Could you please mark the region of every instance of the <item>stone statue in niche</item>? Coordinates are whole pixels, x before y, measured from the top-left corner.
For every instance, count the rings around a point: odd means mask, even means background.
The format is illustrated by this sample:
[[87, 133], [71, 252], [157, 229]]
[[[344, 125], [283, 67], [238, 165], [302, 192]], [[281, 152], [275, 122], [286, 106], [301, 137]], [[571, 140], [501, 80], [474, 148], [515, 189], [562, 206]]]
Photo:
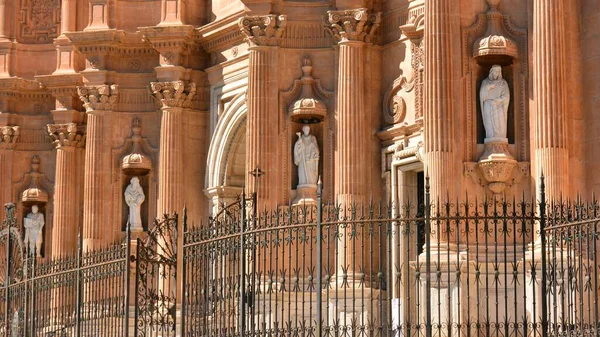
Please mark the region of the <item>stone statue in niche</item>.
[[26, 245], [28, 245], [30, 254], [37, 254], [38, 257], [41, 257], [41, 246], [43, 242], [42, 231], [45, 224], [44, 218], [43, 214], [39, 213], [39, 209], [38, 205], [33, 205], [30, 213], [24, 218], [25, 237], [24, 241]]
[[510, 94], [508, 84], [502, 77], [502, 68], [498, 65], [494, 65], [490, 70], [488, 78], [484, 79], [480, 88], [480, 99], [483, 121], [486, 134], [486, 139], [507, 139], [507, 127], [508, 109], [510, 98]]
[[141, 204], [145, 201], [145, 196], [138, 177], [133, 177], [130, 181], [130, 183], [127, 187], [124, 194], [126, 203], [129, 207], [129, 222], [131, 230], [138, 230], [142, 229], [141, 210]]
[[303, 133], [297, 132], [298, 139], [295, 144], [294, 149], [294, 162], [298, 167], [299, 182], [298, 186], [309, 185], [316, 185], [318, 178], [318, 171], [319, 153], [318, 144], [315, 136], [310, 134], [310, 127], [306, 124], [302, 129]]

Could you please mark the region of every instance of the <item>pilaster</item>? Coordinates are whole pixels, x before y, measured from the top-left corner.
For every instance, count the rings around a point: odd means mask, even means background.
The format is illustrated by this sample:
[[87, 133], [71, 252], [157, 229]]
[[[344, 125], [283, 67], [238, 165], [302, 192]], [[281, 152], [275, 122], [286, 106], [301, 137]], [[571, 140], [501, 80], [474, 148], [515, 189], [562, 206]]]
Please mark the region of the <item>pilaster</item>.
[[179, 212], [183, 209], [184, 191], [184, 149], [183, 120], [184, 109], [189, 109], [196, 92], [196, 86], [194, 82], [173, 81], [169, 82], [151, 82], [152, 95], [162, 104], [161, 110], [162, 112], [161, 123], [159, 157], [159, 187], [157, 215]]
[[533, 15], [533, 53], [534, 57], [533, 94], [535, 98], [534, 127], [533, 135], [536, 190], [540, 192], [540, 178], [542, 171], [545, 177], [546, 199], [553, 200], [567, 196], [569, 184], [569, 160], [567, 122], [566, 97], [565, 32], [564, 0], [535, 0]]
[[241, 32], [245, 40], [249, 45], [249, 61], [247, 99], [248, 115], [246, 125], [247, 138], [246, 143], [246, 166], [247, 172], [259, 167], [265, 174], [256, 181], [254, 177], [249, 174], [246, 175], [246, 185], [251, 192], [257, 192], [259, 207], [267, 206], [271, 210], [280, 202], [282, 181], [278, 165], [280, 154], [278, 148], [278, 128], [273, 125], [279, 125], [278, 106], [278, 83], [277, 79], [278, 65], [278, 45], [285, 28], [287, 19], [285, 15], [265, 15], [263, 16], [248, 16], [240, 19], [238, 23]]
[[451, 6], [455, 3], [450, 0], [430, 0], [425, 2], [425, 16], [426, 28], [424, 34], [425, 53], [424, 70], [425, 77], [424, 86], [424, 132], [425, 162], [427, 172], [430, 178], [430, 195], [433, 202], [446, 200], [448, 197], [452, 198], [455, 178], [454, 148], [456, 147], [453, 134], [455, 126], [454, 109], [454, 102], [452, 86], [452, 51]]
[[87, 142], [85, 154], [84, 167], [85, 172], [84, 177], [83, 236], [84, 247], [91, 249], [102, 243], [107, 219], [105, 188], [109, 181], [107, 159], [103, 144], [104, 138], [104, 120], [109, 113], [114, 110], [118, 96], [118, 85], [78, 86], [78, 94], [87, 113], [87, 125], [86, 134]]
[[68, 123], [64, 124], [47, 124], [47, 130], [53, 144], [56, 149], [56, 167], [53, 222], [52, 237], [52, 256], [55, 257], [65, 256], [76, 251], [79, 222], [78, 191], [80, 184], [78, 180], [80, 174], [78, 171], [78, 159], [85, 146], [85, 136], [81, 127], [74, 123]]

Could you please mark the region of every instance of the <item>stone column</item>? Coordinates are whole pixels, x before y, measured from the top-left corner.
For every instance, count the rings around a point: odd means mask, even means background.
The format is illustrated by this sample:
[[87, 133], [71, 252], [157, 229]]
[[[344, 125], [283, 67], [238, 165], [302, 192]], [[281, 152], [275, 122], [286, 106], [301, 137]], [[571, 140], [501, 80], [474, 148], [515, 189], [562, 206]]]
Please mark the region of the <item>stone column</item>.
[[534, 0], [534, 25], [533, 30], [534, 52], [533, 95], [535, 99], [534, 126], [533, 138], [535, 162], [536, 192], [540, 191], [540, 177], [542, 170], [545, 177], [546, 197], [547, 201], [567, 196], [569, 184], [568, 180], [569, 168], [567, 140], [568, 138], [566, 118], [566, 99], [565, 34], [565, 17], [563, 13], [564, 0]]
[[118, 85], [99, 85], [97, 86], [90, 86], [78, 87], [78, 93], [88, 114], [86, 135], [87, 141], [84, 164], [84, 196], [83, 219], [83, 241], [85, 249], [93, 249], [104, 242], [106, 226], [112, 220], [106, 218], [104, 207], [106, 202], [104, 192], [105, 186], [108, 182], [108, 174], [105, 163], [103, 142], [104, 136], [104, 116], [114, 109], [118, 95]]
[[[365, 9], [339, 11], [329, 11], [329, 31], [337, 42], [339, 50], [338, 80], [336, 102], [336, 156], [335, 161], [337, 176], [335, 180], [335, 194], [338, 202], [347, 212], [356, 202], [358, 207], [363, 207], [367, 197], [373, 194], [368, 185], [370, 173], [366, 165], [369, 161], [371, 152], [369, 148], [371, 142], [369, 109], [365, 103], [365, 65], [367, 44], [371, 43], [381, 21], [381, 13], [371, 14]], [[337, 256], [337, 278], [347, 278], [351, 282], [364, 276], [359, 270], [369, 271], [365, 257], [368, 250], [367, 227], [360, 229], [353, 223], [342, 229], [344, 237], [341, 241]], [[343, 210], [341, 216], [352, 217]], [[350, 235], [353, 230], [358, 231], [358, 236]]]
[[[278, 95], [277, 75], [278, 71], [278, 44], [286, 24], [286, 16], [266, 15], [264, 16], [249, 16], [240, 19], [239, 26], [243, 36], [250, 45], [249, 60], [249, 72], [247, 96], [247, 104], [248, 110], [246, 128], [246, 167], [247, 171], [253, 170], [258, 166], [264, 173], [263, 177], [258, 179], [256, 186], [259, 207], [266, 206], [269, 210], [277, 205], [281, 182], [278, 165], [278, 127], [276, 122], [279, 118]], [[255, 181], [251, 174], [246, 174], [246, 181], [247, 191], [254, 192]]]
[[455, 126], [454, 121], [454, 103], [452, 87], [452, 35], [450, 10], [454, 2], [450, 0], [427, 0], [425, 4], [425, 16], [426, 26], [424, 32], [425, 59], [424, 64], [424, 145], [426, 170], [430, 178], [430, 195], [433, 203], [446, 200], [447, 196], [453, 197], [453, 183], [456, 178], [454, 174], [454, 149], [456, 145], [453, 134]]
[[78, 219], [79, 208], [77, 207], [78, 193], [78, 154], [85, 145], [85, 137], [76, 123], [68, 123], [64, 124], [47, 124], [47, 131], [57, 151], [56, 162], [54, 201], [53, 227], [52, 234], [52, 257], [66, 256], [67, 254], [75, 252], [77, 247], [77, 237], [79, 224]]
[[181, 213], [183, 206], [184, 181], [183, 152], [183, 117], [184, 109], [190, 108], [192, 99], [196, 92], [196, 83], [186, 83], [182, 81], [173, 81], [171, 82], [151, 82], [151, 88], [154, 96], [162, 105], [162, 114], [160, 134], [158, 181], [159, 186], [157, 214], [160, 218], [164, 214]]

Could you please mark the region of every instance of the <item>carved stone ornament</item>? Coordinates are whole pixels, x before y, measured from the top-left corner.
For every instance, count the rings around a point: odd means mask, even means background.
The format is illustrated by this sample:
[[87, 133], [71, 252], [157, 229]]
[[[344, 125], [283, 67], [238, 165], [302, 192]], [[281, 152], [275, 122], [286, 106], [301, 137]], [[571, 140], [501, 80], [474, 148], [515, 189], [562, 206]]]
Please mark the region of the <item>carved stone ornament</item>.
[[381, 23], [381, 13], [368, 13], [367, 9], [361, 7], [361, 9], [338, 11], [328, 11], [328, 22], [327, 29], [334, 39], [338, 42], [353, 41], [357, 41], [370, 43], [373, 42], [377, 31]]
[[131, 136], [132, 145], [131, 152], [122, 158], [121, 167], [126, 174], [137, 174], [141, 175], [145, 174], [152, 169], [152, 160], [147, 156], [142, 153], [141, 123], [139, 118], [134, 118], [132, 124], [132, 138]]
[[488, 22], [487, 30], [483, 37], [475, 41], [473, 48], [473, 58], [483, 57], [489, 55], [505, 55], [514, 58], [518, 58], [518, 48], [516, 43], [510, 38], [503, 33], [503, 23], [504, 17], [497, 9], [499, 2], [498, 0], [488, 0], [490, 8], [486, 14]]
[[287, 23], [287, 15], [264, 15], [262, 16], [248, 16], [239, 19], [238, 25], [243, 36], [250, 46], [276, 46], [281, 38]]
[[171, 82], [151, 82], [151, 91], [153, 96], [161, 103], [163, 108], [190, 108], [194, 97], [196, 93], [196, 86], [195, 82], [173, 81]]
[[52, 142], [56, 148], [69, 147], [81, 148], [85, 147], [85, 136], [83, 127], [79, 127], [74, 123], [68, 123], [64, 124], [47, 124], [47, 130]]
[[39, 204], [48, 202], [48, 192], [44, 188], [45, 179], [45, 175], [39, 172], [40, 164], [40, 159], [38, 155], [34, 155], [31, 160], [31, 169], [30, 173], [26, 174], [27, 177], [23, 180], [29, 180], [28, 186], [21, 194], [21, 201], [25, 203], [37, 203]]
[[13, 149], [18, 140], [20, 134], [20, 130], [19, 126], [2, 126], [0, 129], [0, 149]]
[[87, 112], [92, 112], [96, 110], [100, 110], [111, 111], [115, 108], [118, 97], [118, 85], [115, 84], [111, 85], [87, 86], [77, 87], [78, 94]]
[[20, 33], [19, 42], [36, 44], [43, 43], [51, 43], [54, 38], [58, 37], [59, 33], [60, 16], [61, 4], [60, 0], [21, 0], [19, 17], [20, 29]]
[[289, 110], [291, 118], [294, 121], [306, 123], [317, 122], [321, 121], [325, 118], [327, 111], [326, 105], [316, 97], [313, 88], [315, 81], [311, 74], [312, 72], [312, 60], [308, 56], [303, 59], [302, 71], [303, 75], [300, 80], [302, 84], [302, 90], [299, 99], [292, 103]]

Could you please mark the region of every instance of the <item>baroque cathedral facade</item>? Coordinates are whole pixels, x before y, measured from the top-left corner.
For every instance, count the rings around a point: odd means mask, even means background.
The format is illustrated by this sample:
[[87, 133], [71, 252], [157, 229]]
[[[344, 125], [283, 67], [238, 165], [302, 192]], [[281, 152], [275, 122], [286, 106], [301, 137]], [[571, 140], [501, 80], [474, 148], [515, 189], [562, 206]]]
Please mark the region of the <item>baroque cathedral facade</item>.
[[[188, 208], [189, 219], [205, 219], [243, 192], [256, 192], [258, 205], [268, 209], [301, 202], [311, 202], [316, 196], [316, 180], [321, 179], [323, 198], [337, 202], [379, 200], [400, 204], [423, 197], [425, 175], [429, 176], [431, 200], [463, 198], [466, 194], [479, 197], [536, 196], [543, 173], [547, 199], [588, 196], [598, 187], [600, 131], [600, 2], [593, 0], [338, 0], [334, 1], [190, 0], [8, 0], [0, 2], [0, 203], [16, 202], [19, 227], [35, 205], [44, 216], [42, 256], [59, 256], [73, 252], [80, 232], [85, 247], [94, 248], [123, 239], [128, 221], [139, 232], [147, 230], [155, 216]], [[145, 198], [136, 204], [136, 220], [131, 220], [131, 205], [124, 193], [135, 177]]]

